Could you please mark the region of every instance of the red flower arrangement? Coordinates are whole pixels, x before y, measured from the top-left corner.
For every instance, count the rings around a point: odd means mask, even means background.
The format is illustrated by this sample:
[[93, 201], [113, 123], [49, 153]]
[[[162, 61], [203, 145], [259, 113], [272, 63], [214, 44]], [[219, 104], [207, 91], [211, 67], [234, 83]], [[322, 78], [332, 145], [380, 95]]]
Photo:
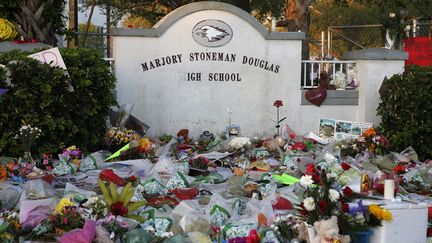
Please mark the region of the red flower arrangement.
[[122, 202], [116, 202], [111, 205], [111, 212], [113, 215], [117, 215], [124, 216], [128, 214], [128, 208], [124, 206]]

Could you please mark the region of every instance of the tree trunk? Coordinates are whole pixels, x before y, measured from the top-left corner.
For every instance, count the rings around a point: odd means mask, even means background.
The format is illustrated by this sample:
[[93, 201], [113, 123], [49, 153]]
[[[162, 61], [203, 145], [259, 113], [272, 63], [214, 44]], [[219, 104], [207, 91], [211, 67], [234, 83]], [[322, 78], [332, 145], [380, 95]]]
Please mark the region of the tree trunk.
[[[75, 9], [75, 4], [77, 4], [75, 0], [69, 0], [69, 25], [68, 29], [74, 31], [77, 29], [76, 22], [77, 22], [75, 18], [76, 18]], [[75, 48], [77, 45], [77, 38], [71, 38], [68, 42], [67, 46], [70, 48]]]
[[289, 31], [301, 31], [305, 33], [306, 37], [302, 44], [302, 60], [309, 60], [309, 42], [310, 14], [309, 7], [313, 4], [314, 0], [287, 0], [285, 12], [285, 19], [284, 23]]
[[83, 40], [82, 47], [85, 47], [86, 45], [86, 43], [87, 39], [90, 26], [95, 6], [95, 0], [92, 0], [92, 5], [91, 7], [89, 16], [87, 21], [86, 28]]

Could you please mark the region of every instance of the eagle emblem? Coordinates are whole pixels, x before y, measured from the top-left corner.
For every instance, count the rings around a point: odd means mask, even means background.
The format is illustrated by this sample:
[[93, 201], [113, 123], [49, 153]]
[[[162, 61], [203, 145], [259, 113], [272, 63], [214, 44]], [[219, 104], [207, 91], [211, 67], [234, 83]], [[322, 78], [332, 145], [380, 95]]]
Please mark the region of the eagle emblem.
[[229, 34], [226, 30], [213, 26], [209, 25], [205, 25], [200, 28], [196, 30], [195, 34], [199, 35], [202, 37], [206, 37], [208, 40], [208, 42], [213, 42], [218, 41], [226, 37], [227, 36], [229, 36]]
[[226, 23], [222, 21], [214, 19], [206, 19], [196, 24], [192, 30], [192, 36], [195, 41], [199, 44], [206, 47], [218, 47], [222, 46], [226, 44], [231, 40], [233, 36], [233, 32], [230, 26]]

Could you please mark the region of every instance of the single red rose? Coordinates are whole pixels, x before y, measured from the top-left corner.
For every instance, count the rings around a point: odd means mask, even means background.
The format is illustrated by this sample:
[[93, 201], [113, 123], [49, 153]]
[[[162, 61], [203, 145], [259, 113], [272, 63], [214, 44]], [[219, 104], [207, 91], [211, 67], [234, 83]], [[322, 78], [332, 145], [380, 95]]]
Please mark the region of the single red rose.
[[325, 212], [327, 210], [328, 204], [326, 201], [322, 200], [318, 202], [318, 205], [321, 213]]
[[342, 203], [342, 208], [341, 208], [343, 212], [347, 212], [345, 213], [349, 212], [349, 205], [346, 203]]
[[342, 191], [344, 195], [348, 197], [351, 196], [352, 196], [353, 192], [351, 188], [347, 186], [342, 190]]
[[273, 105], [274, 106], [278, 108], [279, 107], [283, 106], [283, 104], [281, 100], [276, 100]]
[[111, 211], [113, 214], [114, 215], [118, 215], [123, 216], [127, 215], [128, 212], [128, 208], [124, 206], [122, 202], [117, 202], [111, 205]]
[[294, 139], [295, 138], [295, 134], [294, 133], [290, 133], [289, 135], [291, 139]]
[[343, 170], [349, 170], [351, 167], [348, 163], [344, 162], [340, 164], [342, 165], [341, 166]]

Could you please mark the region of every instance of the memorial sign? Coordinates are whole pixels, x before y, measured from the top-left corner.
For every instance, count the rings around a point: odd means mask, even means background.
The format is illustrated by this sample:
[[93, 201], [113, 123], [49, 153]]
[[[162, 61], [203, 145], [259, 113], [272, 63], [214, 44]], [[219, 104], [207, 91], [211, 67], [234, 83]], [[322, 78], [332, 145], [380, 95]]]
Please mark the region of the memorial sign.
[[[158, 135], [167, 131], [174, 135], [181, 128], [188, 128], [195, 136], [206, 130], [216, 133], [225, 132], [227, 126], [231, 125], [228, 121], [228, 115], [234, 124], [239, 125], [242, 135], [252, 135], [258, 132], [270, 134], [274, 132], [272, 120], [274, 110], [272, 105], [275, 100], [292, 95], [293, 100], [299, 103], [298, 95], [301, 65], [301, 43], [305, 33], [291, 32], [279, 33], [269, 32], [249, 14], [231, 5], [215, 2], [199, 2], [178, 8], [163, 19], [151, 29], [121, 29], [113, 30], [113, 57], [115, 61], [114, 71], [118, 80], [117, 93], [119, 104], [134, 104], [133, 114], [151, 127], [147, 134]], [[226, 112], [230, 107], [231, 115]]]

